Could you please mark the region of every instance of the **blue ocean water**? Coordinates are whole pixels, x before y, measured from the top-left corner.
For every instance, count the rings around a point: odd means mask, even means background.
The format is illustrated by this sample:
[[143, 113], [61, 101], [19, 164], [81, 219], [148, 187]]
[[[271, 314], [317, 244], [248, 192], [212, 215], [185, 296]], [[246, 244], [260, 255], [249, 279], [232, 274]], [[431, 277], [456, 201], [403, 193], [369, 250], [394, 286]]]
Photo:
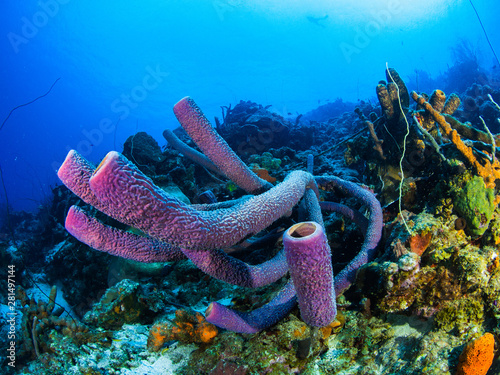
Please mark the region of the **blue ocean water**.
[[[31, 104], [14, 110], [0, 130], [0, 164], [10, 206], [15, 210], [33, 210], [50, 195], [50, 187], [59, 183], [55, 172], [69, 149], [74, 148], [96, 164], [111, 149], [121, 150], [124, 139], [138, 131], [147, 131], [163, 146], [162, 130], [178, 126], [171, 107], [186, 94], [194, 98], [210, 119], [220, 115], [220, 106], [251, 100], [264, 105], [271, 104], [276, 112], [286, 115], [306, 112], [337, 98], [347, 101], [369, 100], [375, 97], [375, 85], [383, 76], [387, 61], [408, 82], [415, 81], [415, 70], [425, 71], [434, 78], [454, 64], [454, 50], [459, 44], [472, 46], [482, 66], [491, 69], [497, 64], [469, 0], [441, 0], [412, 2], [400, 0], [352, 1], [267, 1], [215, 0], [125, 1], [26, 0], [5, 2], [0, 5], [0, 122], [6, 119], [13, 108], [43, 95], [56, 82], [50, 93]], [[475, 5], [493, 47], [500, 52], [500, 38], [497, 24], [500, 5], [496, 0], [475, 0]], [[6, 200], [4, 191], [0, 189], [0, 206], [4, 212]], [[436, 87], [418, 87], [422, 90], [431, 90]]]

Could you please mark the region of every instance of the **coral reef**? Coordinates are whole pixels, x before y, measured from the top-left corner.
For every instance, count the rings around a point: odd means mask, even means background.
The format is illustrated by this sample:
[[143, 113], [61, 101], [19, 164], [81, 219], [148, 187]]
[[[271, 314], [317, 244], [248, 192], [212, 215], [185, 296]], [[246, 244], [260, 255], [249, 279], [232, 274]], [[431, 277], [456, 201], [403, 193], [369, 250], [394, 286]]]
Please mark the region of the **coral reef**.
[[228, 107], [223, 107], [222, 123], [216, 117], [217, 132], [225, 138], [230, 147], [234, 150], [245, 160], [251, 155], [256, 154], [261, 154], [267, 151], [271, 148], [279, 148], [285, 146], [290, 146], [290, 141], [292, 138], [290, 133], [291, 123], [279, 115], [268, 110], [269, 106], [265, 107], [249, 101], [240, 101], [234, 108]]
[[500, 127], [495, 120], [500, 116], [500, 112], [490, 100], [489, 95], [498, 103], [500, 100], [500, 92], [486, 84], [482, 85], [478, 83], [474, 83], [465, 91], [462, 98], [463, 106], [459, 114], [461, 121], [469, 121], [475, 125], [479, 125], [479, 115], [485, 119], [492, 125], [491, 129], [493, 133], [500, 133]]
[[[18, 371], [22, 373], [86, 374], [119, 373], [234, 374], [275, 373], [415, 374], [496, 373], [500, 371], [497, 349], [500, 332], [500, 225], [498, 160], [500, 144], [496, 121], [500, 114], [488, 94], [498, 103], [498, 92], [482, 83], [451, 95], [439, 90], [411, 95], [397, 72], [391, 68], [377, 88], [380, 103], [359, 102], [355, 112], [335, 112], [352, 108], [340, 102], [293, 120], [272, 113], [269, 108], [248, 101], [223, 109], [223, 121], [216, 121], [221, 141], [192, 99], [182, 99], [175, 111], [186, 128], [165, 132], [169, 145], [161, 149], [145, 132], [128, 138], [123, 154], [110, 153], [97, 168], [72, 151], [58, 173], [80, 200], [63, 187], [57, 187], [48, 214], [45, 248], [39, 249], [50, 281], [58, 284], [85, 326], [61, 314], [50, 303], [23, 297], [22, 348]], [[19, 254], [7, 242], [1, 242], [2, 259], [25, 268]], [[20, 215], [17, 229], [20, 234], [34, 229], [30, 216]], [[320, 245], [294, 247], [296, 242], [307, 242], [322, 231]], [[62, 223], [67, 211], [66, 228], [97, 252], [64, 233]], [[474, 98], [477, 109], [470, 111], [467, 97]], [[19, 242], [34, 241], [24, 234]], [[334, 119], [324, 115], [331, 109]], [[197, 133], [200, 126], [208, 133]]]

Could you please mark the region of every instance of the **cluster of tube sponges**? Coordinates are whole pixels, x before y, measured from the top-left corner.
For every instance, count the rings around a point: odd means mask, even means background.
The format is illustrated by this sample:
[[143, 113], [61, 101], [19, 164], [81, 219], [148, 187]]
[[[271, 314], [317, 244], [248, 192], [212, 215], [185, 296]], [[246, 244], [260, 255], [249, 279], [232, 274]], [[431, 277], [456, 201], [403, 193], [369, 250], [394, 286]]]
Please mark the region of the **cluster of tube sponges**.
[[[225, 282], [244, 287], [257, 287], [275, 282], [290, 271], [290, 279], [280, 292], [267, 304], [251, 312], [235, 311], [217, 302], [211, 303], [206, 312], [206, 320], [220, 327], [243, 333], [255, 333], [281, 320], [298, 301], [302, 318], [309, 325], [321, 327], [330, 324], [336, 316], [336, 297], [354, 281], [357, 269], [372, 258], [382, 232], [382, 213], [380, 205], [373, 193], [358, 185], [332, 176], [315, 177], [309, 172], [297, 170], [292, 172], [280, 183], [275, 186], [261, 179], [246, 166], [217, 133], [192, 99], [186, 96], [173, 107], [176, 117], [201, 151], [196, 151], [166, 132], [176, 147], [182, 148], [182, 152], [233, 182], [252, 195], [233, 201], [199, 205], [188, 205], [167, 194], [122, 155], [111, 151], [96, 168], [75, 151], [70, 151], [58, 174], [63, 183], [84, 201], [112, 218], [142, 231], [145, 235], [139, 235], [108, 226], [77, 206], [70, 207], [65, 224], [68, 231], [79, 240], [100, 251], [142, 262], [164, 262], [188, 258], [204, 272]], [[259, 265], [250, 265], [227, 254], [224, 250], [265, 229], [286, 214], [302, 200], [304, 204], [303, 222], [291, 227], [284, 235], [284, 249], [271, 259]], [[361, 227], [366, 239], [359, 253], [343, 271], [334, 277], [332, 272], [331, 255], [324, 231], [321, 209], [335, 211], [349, 217]], [[339, 189], [360, 200], [370, 213], [368, 220], [358, 211], [336, 203], [319, 202], [319, 188], [330, 190]]]

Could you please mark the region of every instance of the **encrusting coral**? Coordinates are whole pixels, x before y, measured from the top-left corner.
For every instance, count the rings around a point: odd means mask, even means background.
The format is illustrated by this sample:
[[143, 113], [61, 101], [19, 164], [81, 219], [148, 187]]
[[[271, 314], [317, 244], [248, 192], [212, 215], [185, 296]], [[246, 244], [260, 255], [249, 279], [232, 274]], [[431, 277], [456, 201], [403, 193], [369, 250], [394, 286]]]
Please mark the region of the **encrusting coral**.
[[[382, 211], [379, 203], [372, 193], [356, 184], [331, 176], [315, 177], [304, 171], [293, 171], [280, 183], [275, 186], [255, 175], [238, 157], [215, 131], [192, 99], [184, 98], [174, 106], [174, 112], [181, 124], [203, 152], [222, 173], [246, 191], [261, 194], [233, 201], [202, 205], [188, 205], [166, 194], [122, 155], [111, 151], [96, 169], [74, 151], [70, 151], [58, 174], [63, 183], [86, 202], [115, 219], [142, 231], [146, 236], [134, 234], [106, 226], [79, 208], [70, 209], [66, 221], [66, 229], [78, 239], [100, 250], [131, 259], [149, 262], [171, 260], [183, 254], [202, 270], [212, 276], [235, 285], [253, 287], [269, 284], [281, 278], [293, 265], [286, 262], [284, 251], [260, 265], [250, 265], [226, 254], [223, 250], [264, 229], [286, 214], [303, 198], [307, 208], [304, 220], [313, 220], [322, 226], [318, 187], [331, 191], [339, 189], [363, 202], [370, 213], [368, 225], [364, 225], [365, 242], [359, 254], [335, 278], [335, 292], [327, 296], [335, 305], [335, 298], [353, 282], [358, 268], [372, 259], [382, 231]], [[295, 304], [296, 293], [293, 282], [289, 281], [278, 295], [266, 305], [249, 313], [237, 312], [215, 302], [206, 310], [207, 321], [219, 326], [241, 332], [254, 333], [279, 321]], [[332, 205], [327, 209], [358, 218], [351, 208], [340, 205]], [[334, 317], [331, 313], [319, 311], [329, 317], [318, 320], [327, 326]], [[318, 298], [315, 294], [306, 298]]]

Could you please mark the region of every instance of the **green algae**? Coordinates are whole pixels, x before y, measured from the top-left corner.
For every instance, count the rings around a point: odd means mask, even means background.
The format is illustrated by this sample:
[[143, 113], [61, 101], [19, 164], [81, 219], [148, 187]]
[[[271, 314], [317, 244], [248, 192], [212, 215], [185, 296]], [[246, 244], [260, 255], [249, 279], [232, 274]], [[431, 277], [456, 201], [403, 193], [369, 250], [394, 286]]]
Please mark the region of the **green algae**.
[[480, 236], [485, 232], [493, 215], [496, 206], [494, 189], [486, 188], [484, 181], [481, 177], [475, 176], [465, 184], [464, 188], [457, 191], [454, 197], [454, 206], [457, 212], [466, 220], [467, 226], [467, 232], [475, 236]]

